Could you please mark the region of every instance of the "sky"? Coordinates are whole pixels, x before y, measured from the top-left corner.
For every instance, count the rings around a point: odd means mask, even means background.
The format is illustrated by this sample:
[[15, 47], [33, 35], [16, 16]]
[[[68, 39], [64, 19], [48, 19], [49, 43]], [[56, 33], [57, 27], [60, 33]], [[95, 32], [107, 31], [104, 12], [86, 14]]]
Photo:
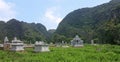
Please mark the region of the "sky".
[[109, 2], [111, 0], [0, 0], [0, 20], [7, 22], [9, 20], [13, 18], [17, 19], [18, 20], [30, 23], [40, 23], [44, 25], [47, 29], [56, 29], [58, 25], [67, 14], [77, 9], [88, 7], [92, 7], [105, 3]]

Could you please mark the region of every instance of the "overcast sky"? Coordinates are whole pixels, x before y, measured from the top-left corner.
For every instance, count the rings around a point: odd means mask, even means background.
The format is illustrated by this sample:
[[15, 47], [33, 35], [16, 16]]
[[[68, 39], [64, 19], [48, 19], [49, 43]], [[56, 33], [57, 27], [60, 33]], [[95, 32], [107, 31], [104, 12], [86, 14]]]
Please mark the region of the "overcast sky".
[[110, 1], [111, 0], [0, 0], [0, 20], [7, 21], [10, 19], [14, 18], [20, 20], [20, 21], [24, 21], [30, 23], [34, 22], [37, 23], [41, 23], [45, 26], [46, 26], [47, 29], [53, 29], [57, 28], [58, 25], [61, 20], [70, 12], [74, 10], [86, 7], [91, 7], [99, 5]]

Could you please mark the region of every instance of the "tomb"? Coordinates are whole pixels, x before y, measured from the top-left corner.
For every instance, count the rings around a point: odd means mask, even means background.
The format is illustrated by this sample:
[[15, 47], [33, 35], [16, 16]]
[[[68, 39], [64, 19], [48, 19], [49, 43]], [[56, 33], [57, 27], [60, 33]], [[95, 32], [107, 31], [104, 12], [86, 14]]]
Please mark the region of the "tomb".
[[24, 43], [22, 41], [18, 40], [17, 40], [16, 36], [13, 41], [12, 39], [11, 47], [11, 51], [24, 51]]
[[3, 49], [6, 50], [10, 50], [10, 46], [11, 47], [8, 39], [7, 36], [6, 36], [4, 40]]
[[83, 46], [83, 40], [80, 40], [82, 39], [78, 37], [80, 36], [76, 35], [75, 38], [74, 37], [72, 41], [71, 39], [71, 45], [74, 47], [79, 47]]
[[91, 45], [94, 45], [94, 41], [92, 39], [91, 41]]
[[44, 43], [43, 41], [36, 41], [35, 44], [34, 51], [37, 52], [46, 52], [51, 51], [49, 49], [49, 45]]
[[91, 40], [91, 45], [96, 45], [94, 40]]

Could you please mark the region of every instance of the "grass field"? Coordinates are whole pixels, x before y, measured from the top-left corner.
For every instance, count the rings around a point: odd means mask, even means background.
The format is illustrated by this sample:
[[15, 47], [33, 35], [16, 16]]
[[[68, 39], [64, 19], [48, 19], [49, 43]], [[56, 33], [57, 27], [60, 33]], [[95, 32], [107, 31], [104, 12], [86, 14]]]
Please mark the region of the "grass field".
[[0, 62], [120, 62], [120, 46], [110, 45], [96, 45], [98, 46], [85, 45], [84, 47], [78, 48], [71, 47], [67, 48], [57, 47], [51, 47], [50, 50], [52, 51], [48, 52], [34, 53], [32, 48], [27, 48], [26, 51], [22, 52], [16, 52], [4, 51], [0, 50]]

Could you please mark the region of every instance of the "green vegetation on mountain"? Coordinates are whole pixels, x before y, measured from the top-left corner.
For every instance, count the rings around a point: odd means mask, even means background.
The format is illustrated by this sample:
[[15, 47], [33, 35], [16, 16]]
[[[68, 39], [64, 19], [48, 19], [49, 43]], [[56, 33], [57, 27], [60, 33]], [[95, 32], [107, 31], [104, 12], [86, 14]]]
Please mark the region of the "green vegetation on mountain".
[[36, 23], [31, 23], [21, 22], [15, 19], [12, 19], [7, 22], [6, 23], [2, 21], [0, 21], [0, 40], [3, 41], [5, 36], [9, 36], [8, 37], [11, 41], [15, 36], [20, 39], [27, 43], [31, 43], [29, 42], [34, 43], [36, 41], [44, 40], [45, 42], [47, 40], [49, 36], [47, 31], [45, 27], [41, 24], [40, 23], [34, 24]]
[[86, 43], [91, 43], [89, 42], [93, 39], [98, 43], [105, 43], [116, 44], [120, 44], [120, 34], [119, 36], [120, 32], [120, 0], [113, 0], [108, 3], [103, 4], [95, 7], [89, 8], [85, 8], [76, 10], [68, 14], [62, 21], [59, 25], [55, 33], [59, 35], [60, 35], [64, 36], [63, 35], [68, 38], [72, 38], [73, 37], [77, 34], [78, 35], [84, 40], [85, 40]]
[[[56, 30], [54, 29], [50, 29], [48, 30], [49, 36], [51, 36], [52, 36]], [[48, 37], [50, 38], [52, 37], [50, 37]]]

